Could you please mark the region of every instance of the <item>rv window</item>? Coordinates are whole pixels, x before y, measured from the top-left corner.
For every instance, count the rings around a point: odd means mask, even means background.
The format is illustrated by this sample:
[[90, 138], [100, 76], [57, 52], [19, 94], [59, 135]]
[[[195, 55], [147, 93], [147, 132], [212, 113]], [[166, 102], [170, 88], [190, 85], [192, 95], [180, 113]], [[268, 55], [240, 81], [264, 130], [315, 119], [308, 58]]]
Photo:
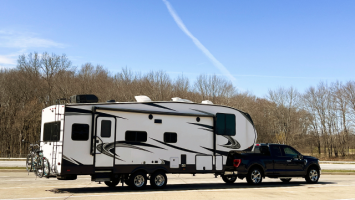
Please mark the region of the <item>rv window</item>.
[[135, 142], [146, 142], [147, 140], [147, 132], [141, 131], [126, 131], [125, 135], [125, 139], [126, 141]]
[[101, 137], [111, 137], [111, 121], [109, 120], [102, 120], [101, 123]]
[[164, 142], [169, 143], [176, 143], [177, 141], [177, 134], [175, 133], [170, 132], [166, 132], [165, 134], [164, 132]]
[[46, 123], [44, 124], [43, 137], [43, 141], [46, 142], [50, 142], [59, 141], [60, 137], [60, 127], [61, 123], [59, 122], [49, 122], [51, 123]]
[[218, 113], [216, 115], [216, 134], [219, 135], [227, 135], [234, 136], [236, 133], [236, 125], [235, 116], [234, 114], [230, 114]]
[[73, 124], [72, 127], [72, 134], [71, 136], [72, 140], [81, 141], [87, 141], [89, 138], [89, 125], [87, 124]]

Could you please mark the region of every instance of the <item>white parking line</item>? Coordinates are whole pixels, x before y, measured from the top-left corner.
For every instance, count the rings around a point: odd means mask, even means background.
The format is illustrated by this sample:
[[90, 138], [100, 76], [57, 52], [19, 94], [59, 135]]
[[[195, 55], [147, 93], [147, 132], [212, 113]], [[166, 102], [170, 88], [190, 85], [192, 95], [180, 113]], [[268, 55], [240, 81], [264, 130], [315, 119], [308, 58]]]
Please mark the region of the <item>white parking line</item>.
[[[190, 192], [202, 192], [200, 191], [207, 192], [226, 191], [230, 191], [251, 190], [256, 190], [283, 189], [286, 187], [275, 187], [263, 188], [257, 187], [259, 188], [242, 188], [224, 189], [220, 189], [200, 190], [191, 190], [171, 191], [152, 192], [146, 191], [148, 192], [125, 192], [117, 194], [108, 194], [88, 195], [74, 196], [73, 194], [69, 197], [72, 198], [80, 198], [95, 197], [116, 196], [132, 195], [151, 194], [174, 193], [178, 193], [185, 192], [183, 193]], [[4, 199], [0, 199], [1, 200], [22, 200], [43, 199], [61, 199], [66, 196], [61, 196], [59, 197], [46, 197], [28, 198], [24, 198]], [[313, 187], [319, 188], [324, 187], [328, 187], [339, 186], [343, 187], [344, 186], [355, 186], [353, 185], [338, 185], [329, 184], [325, 185], [321, 185], [319, 186], [310, 185]], [[309, 185], [300, 185], [300, 187], [303, 186], [311, 186]], [[355, 199], [351, 199], [351, 200], [355, 200]]]

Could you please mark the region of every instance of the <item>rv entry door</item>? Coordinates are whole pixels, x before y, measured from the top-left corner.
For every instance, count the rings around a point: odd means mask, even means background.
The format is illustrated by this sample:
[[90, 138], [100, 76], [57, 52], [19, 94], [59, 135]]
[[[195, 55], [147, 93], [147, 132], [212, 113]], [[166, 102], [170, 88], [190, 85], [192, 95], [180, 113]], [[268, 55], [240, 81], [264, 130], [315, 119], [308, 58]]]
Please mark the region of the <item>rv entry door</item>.
[[95, 160], [95, 167], [113, 167], [114, 163], [115, 147], [114, 149], [115, 136], [115, 132], [116, 122], [115, 118], [111, 117], [97, 117], [96, 120], [96, 139]]

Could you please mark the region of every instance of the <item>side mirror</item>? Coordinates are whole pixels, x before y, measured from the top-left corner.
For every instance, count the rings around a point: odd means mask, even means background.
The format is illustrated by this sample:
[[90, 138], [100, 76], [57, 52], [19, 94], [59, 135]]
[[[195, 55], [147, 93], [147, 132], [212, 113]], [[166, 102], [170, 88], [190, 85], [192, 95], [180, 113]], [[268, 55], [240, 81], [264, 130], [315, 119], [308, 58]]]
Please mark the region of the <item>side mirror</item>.
[[303, 160], [303, 155], [300, 154], [296, 157], [300, 160]]

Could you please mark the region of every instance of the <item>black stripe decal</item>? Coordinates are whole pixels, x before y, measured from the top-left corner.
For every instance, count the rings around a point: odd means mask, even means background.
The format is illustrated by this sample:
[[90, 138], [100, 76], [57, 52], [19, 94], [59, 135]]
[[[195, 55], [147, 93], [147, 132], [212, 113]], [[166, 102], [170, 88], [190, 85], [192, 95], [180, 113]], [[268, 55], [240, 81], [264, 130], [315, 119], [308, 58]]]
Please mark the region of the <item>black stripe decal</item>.
[[213, 130], [211, 129], [199, 128], [199, 129], [211, 132], [213, 132]]
[[188, 123], [191, 124], [199, 126], [210, 129], [213, 129], [213, 126], [208, 125], [204, 124], [194, 123]]
[[157, 146], [150, 144], [138, 142], [133, 142], [121, 141], [117, 141], [114, 143], [119, 144], [126, 144], [140, 146], [150, 147], [155, 148], [167, 150], [167, 149]]
[[173, 111], [177, 111], [176, 110], [163, 106], [152, 103], [145, 103], [143, 104], [151, 106], [165, 109]]
[[203, 111], [196, 109], [189, 108], [192, 110], [206, 114], [211, 115], [215, 115], [215, 114]]
[[149, 139], [155, 140], [155, 141], [170, 147], [173, 148], [183, 151], [185, 151], [191, 153], [202, 154], [206, 155], [206, 154], [190, 150], [179, 147], [166, 143], [160, 141], [152, 138]]

